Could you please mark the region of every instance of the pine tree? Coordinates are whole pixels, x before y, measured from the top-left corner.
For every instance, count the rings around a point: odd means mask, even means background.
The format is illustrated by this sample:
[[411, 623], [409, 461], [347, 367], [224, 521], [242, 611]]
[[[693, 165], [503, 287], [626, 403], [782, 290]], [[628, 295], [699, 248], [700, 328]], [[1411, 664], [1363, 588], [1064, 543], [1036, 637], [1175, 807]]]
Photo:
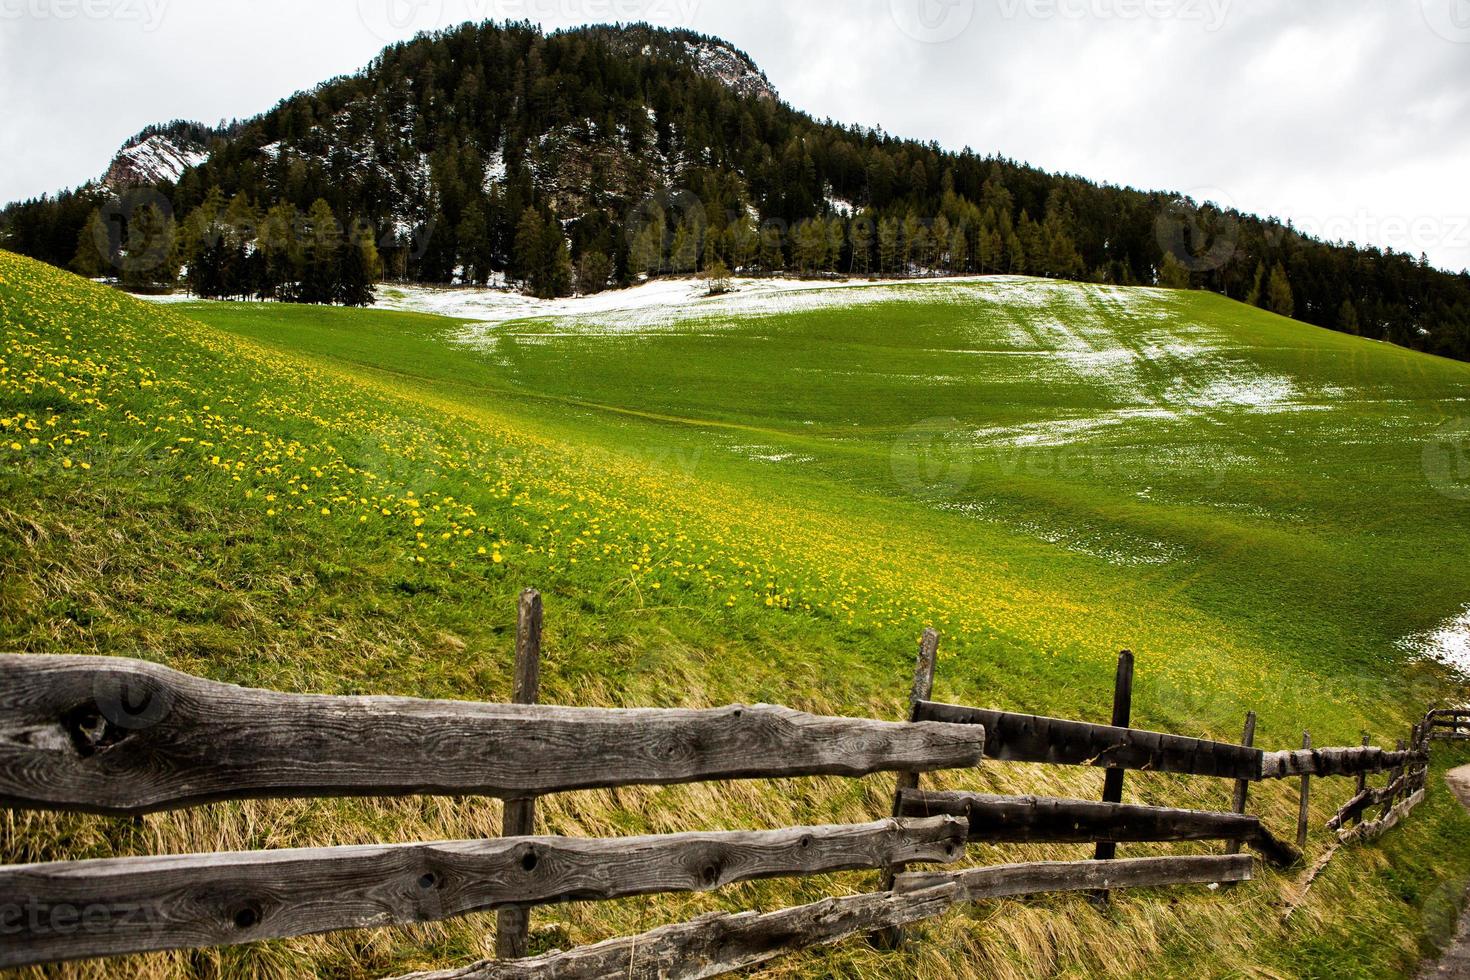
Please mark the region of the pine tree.
[[559, 222], [553, 220], [545, 224], [541, 249], [543, 276], [537, 284], [536, 295], [546, 299], [572, 295], [573, 289], [573, 269], [569, 244]]
[[1191, 285], [1191, 278], [1189, 270], [1170, 252], [1165, 252], [1158, 275], [1158, 285], [1163, 288], [1174, 289], [1189, 289]]
[[701, 246], [702, 230], [694, 220], [686, 217], [676, 228], [671, 249], [670, 264], [674, 273], [683, 275], [695, 271]]
[[763, 271], [769, 274], [781, 271], [785, 265], [782, 241], [782, 226], [774, 221], [769, 221], [762, 228], [760, 238], [759, 263]]
[[255, 244], [259, 237], [262, 220], [260, 213], [246, 193], [239, 193], [232, 198], [221, 219], [220, 227], [226, 265], [223, 280], [224, 294], [233, 297], [247, 297], [257, 292], [262, 275], [261, 269], [262, 261]]
[[755, 261], [759, 251], [760, 241], [759, 229], [754, 218], [747, 213], [744, 213], [727, 227], [730, 249], [730, 257], [735, 269], [746, 272]]
[[518, 222], [511, 262], [511, 274], [534, 294], [535, 290], [530, 284], [541, 272], [542, 246], [545, 230], [545, 223], [539, 211], [533, 207], [527, 207], [522, 213]]
[[366, 306], [371, 304], [375, 297], [374, 287], [381, 273], [381, 265], [372, 227], [365, 222], [360, 221], [355, 223], [342, 248], [335, 300], [346, 306]]
[[262, 261], [262, 273], [257, 293], [261, 299], [274, 299], [282, 301], [299, 301], [305, 264], [304, 243], [304, 224], [297, 208], [289, 202], [282, 201], [271, 208], [266, 214], [257, 243], [257, 249]]
[[649, 223], [637, 231], [632, 240], [628, 259], [630, 270], [634, 275], [654, 276], [660, 271], [662, 264], [663, 227], [661, 221], [657, 224]]
[[896, 272], [902, 253], [900, 223], [896, 217], [890, 216], [882, 218], [878, 224], [879, 268], [880, 273]]
[[304, 302], [328, 304], [333, 303], [338, 294], [339, 262], [342, 243], [342, 230], [328, 202], [319, 197], [307, 212], [304, 245], [304, 266], [300, 297]]
[[864, 211], [853, 220], [850, 231], [851, 247], [849, 271], [859, 275], [868, 275], [871, 269], [873, 244], [876, 236], [876, 228], [871, 212]]
[[478, 200], [472, 200], [463, 212], [457, 229], [458, 261], [463, 271], [464, 282], [480, 285], [487, 281], [491, 273], [493, 250], [489, 234], [489, 227], [484, 210]]
[[1030, 218], [1028, 213], [1023, 210], [1017, 225], [1016, 234], [1020, 244], [1019, 254], [1021, 258], [1021, 269], [1016, 269], [1013, 261], [1013, 271], [1022, 271], [1029, 275], [1044, 275], [1047, 262], [1047, 253], [1042, 228]]
[[110, 232], [98, 209], [93, 209], [77, 240], [76, 250], [70, 265], [71, 270], [86, 278], [97, 278], [114, 265], [114, 258]]
[[1007, 270], [1013, 273], [1023, 274], [1027, 271], [1029, 259], [1025, 248], [1019, 235], [1013, 231], [1006, 239], [1004, 250], [1007, 262]]
[[968, 271], [970, 258], [968, 236], [964, 227], [960, 224], [952, 229], [949, 248], [950, 272], [955, 273], [962, 273]]
[[1251, 286], [1244, 298], [1244, 302], [1249, 306], [1260, 307], [1265, 283], [1266, 269], [1263, 261], [1258, 261]]
[[1361, 331], [1358, 313], [1350, 298], [1345, 298], [1340, 307], [1338, 315], [1337, 327], [1340, 331], [1354, 335], [1358, 335]]
[[825, 222], [821, 219], [811, 219], [797, 224], [793, 232], [793, 254], [799, 273], [805, 275], [818, 270], [825, 265], [827, 250]]
[[613, 270], [611, 260], [602, 251], [590, 251], [584, 253], [577, 264], [575, 280], [576, 290], [579, 294], [588, 295], [599, 293], [607, 288]]
[[200, 206], [188, 214], [182, 223], [178, 239], [178, 247], [188, 289], [196, 295], [203, 297], [215, 297], [223, 295], [220, 285], [221, 251], [217, 248], [220, 238], [219, 217], [224, 205], [222, 190], [217, 185], [211, 186]]
[[705, 269], [703, 277], [707, 284], [707, 295], [714, 296], [720, 295], [730, 292], [732, 287], [730, 271], [723, 261], [717, 258], [714, 262]]
[[707, 229], [704, 237], [703, 252], [700, 264], [700, 270], [706, 270], [710, 268], [718, 261], [723, 262], [723, 258], [720, 251], [720, 244], [723, 239], [722, 235], [711, 228]]
[[1279, 261], [1272, 270], [1269, 281], [1268, 294], [1269, 308], [1274, 312], [1285, 317], [1293, 317], [1295, 310], [1295, 304], [1292, 290], [1287, 273], [1283, 265]]
[[830, 273], [836, 272], [841, 263], [843, 250], [846, 243], [846, 225], [843, 219], [837, 216], [832, 216], [825, 220], [824, 225], [825, 256], [823, 262], [823, 269]]
[[156, 204], [149, 202], [134, 210], [128, 223], [127, 241], [122, 258], [122, 282], [130, 288], [151, 289], [171, 285], [176, 279], [177, 267], [172, 264], [178, 259], [174, 244], [175, 231], [173, 222]]
[[902, 222], [902, 242], [900, 248], [903, 274], [907, 275], [912, 273], [915, 263], [925, 262], [928, 246], [928, 234], [923, 222], [915, 213], [909, 212]]
[[936, 217], [930, 230], [931, 244], [931, 257], [929, 265], [937, 271], [952, 271], [950, 251], [952, 231], [948, 218], [942, 214]]

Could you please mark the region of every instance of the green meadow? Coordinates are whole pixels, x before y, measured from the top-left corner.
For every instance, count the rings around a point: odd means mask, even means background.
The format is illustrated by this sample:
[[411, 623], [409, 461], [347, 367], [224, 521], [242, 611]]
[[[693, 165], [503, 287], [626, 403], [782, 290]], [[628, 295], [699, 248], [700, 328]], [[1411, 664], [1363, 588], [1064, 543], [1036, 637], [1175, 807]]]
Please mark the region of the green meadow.
[[[1461, 472], [1470, 366], [1311, 327], [1207, 294], [1003, 278], [821, 288], [487, 322], [391, 311], [226, 303], [153, 305], [0, 252], [0, 645], [11, 650], [136, 655], [218, 679], [286, 690], [505, 700], [516, 592], [529, 585], [547, 597], [543, 699], [571, 704], [682, 706], [764, 701], [831, 713], [902, 717], [917, 634], [930, 624], [942, 632], [937, 698], [1105, 721], [1117, 650], [1137, 653], [1137, 724], [1230, 740], [1253, 709], [1264, 748], [1400, 738], [1428, 704], [1464, 693], [1456, 674], [1436, 659], [1466, 645], [1454, 624], [1470, 601], [1462, 543], [1470, 529], [1470, 472]], [[1445, 938], [1470, 875], [1470, 819], [1441, 790], [1384, 844], [1340, 852], [1285, 926], [1296, 875], [1267, 873], [1228, 894], [1202, 890], [975, 906], [920, 929], [907, 952], [883, 955], [858, 943], [776, 964], [774, 976], [1397, 976]], [[484, 800], [358, 800], [229, 803], [135, 821], [7, 812], [0, 827], [7, 860], [485, 836], [498, 830], [499, 804]], [[892, 778], [872, 777], [574, 793], [543, 801], [543, 831], [603, 835], [872, 819], [887, 812]], [[449, 923], [136, 958], [130, 972], [361, 976], [468, 961], [488, 953], [493, 916]], [[713, 909], [769, 908], [872, 886], [872, 874], [735, 886], [710, 894], [547, 908], [532, 915], [537, 950], [628, 934]], [[994, 764], [934, 783], [999, 792], [1097, 796], [1102, 774]], [[1139, 773], [1126, 784], [1130, 801], [1228, 808], [1230, 785]], [[1251, 805], [1286, 837], [1296, 817], [1294, 786], [1261, 785]], [[976, 862], [1084, 856], [1082, 847], [975, 847]], [[1353, 791], [1349, 781], [1321, 781], [1312, 799], [1316, 827]], [[108, 967], [83, 963], [51, 974], [100, 977]], [[1325, 830], [1311, 840], [1309, 860], [1329, 846]]]

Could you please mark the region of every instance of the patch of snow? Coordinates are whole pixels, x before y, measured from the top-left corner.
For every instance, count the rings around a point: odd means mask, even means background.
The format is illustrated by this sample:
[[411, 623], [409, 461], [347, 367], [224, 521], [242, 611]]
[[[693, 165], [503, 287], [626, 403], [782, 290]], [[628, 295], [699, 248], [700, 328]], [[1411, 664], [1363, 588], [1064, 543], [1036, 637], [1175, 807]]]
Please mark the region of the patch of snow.
[[499, 182], [505, 182], [508, 172], [503, 149], [496, 149], [487, 158], [484, 190], [488, 193], [492, 185]]
[[694, 60], [703, 74], [715, 79], [740, 94], [775, 100], [778, 94], [765, 75], [733, 49], [723, 44], [705, 42], [697, 43], [685, 41], [684, 48]]
[[176, 183], [186, 170], [204, 163], [209, 155], [200, 148], [181, 145], [165, 135], [158, 134], [122, 149], [109, 168], [105, 181], [111, 186], [159, 183]]
[[1470, 676], [1470, 604], [1462, 612], [1430, 630], [1401, 639], [1397, 644], [1400, 649], [1418, 658], [1433, 660], [1450, 667], [1463, 675]]
[[825, 190], [824, 195], [825, 201], [828, 207], [833, 213], [845, 218], [850, 218], [857, 210], [856, 204], [846, 199], [834, 196], [829, 185]]
[[760, 446], [743, 446], [737, 445], [730, 447], [732, 451], [740, 453], [747, 458], [757, 461], [776, 463], [791, 461], [802, 463], [813, 462], [813, 458], [809, 456], [803, 456], [796, 453], [776, 451], [772, 447]]
[[[731, 293], [709, 298], [705, 282], [686, 278], [659, 278], [627, 289], [611, 290], [589, 296], [543, 300], [497, 289], [396, 285], [383, 293], [377, 305], [391, 309], [431, 313], [479, 322], [462, 339], [471, 342], [491, 328], [521, 320], [554, 319], [566, 331], [588, 334], [640, 332], [659, 328], [670, 329], [682, 323], [777, 314], [797, 309], [933, 298], [933, 293], [907, 288], [923, 280], [877, 284], [864, 280], [733, 279]], [[966, 281], [943, 279], [934, 286]]]

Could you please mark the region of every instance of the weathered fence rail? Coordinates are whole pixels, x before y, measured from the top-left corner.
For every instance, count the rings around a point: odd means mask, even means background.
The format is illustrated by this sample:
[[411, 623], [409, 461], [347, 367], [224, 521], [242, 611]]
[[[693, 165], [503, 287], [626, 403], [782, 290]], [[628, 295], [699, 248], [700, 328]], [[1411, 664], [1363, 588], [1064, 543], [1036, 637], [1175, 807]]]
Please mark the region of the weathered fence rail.
[[703, 710], [610, 709], [488, 704], [396, 698], [281, 694], [203, 680], [149, 663], [111, 657], [0, 656], [0, 805], [132, 815], [232, 798], [416, 794], [485, 795], [514, 799], [580, 789], [746, 778], [828, 775], [859, 776], [882, 771], [920, 771], [973, 766], [983, 757], [984, 732], [967, 726], [821, 717], [764, 704]]
[[459, 969], [409, 974], [397, 980], [521, 980], [564, 978], [611, 980], [630, 977], [676, 980], [711, 977], [764, 963], [792, 951], [837, 942], [853, 936], [883, 932], [942, 914], [960, 903], [1055, 892], [1246, 881], [1251, 877], [1251, 858], [1242, 856], [1148, 858], [1112, 861], [1047, 862], [980, 868], [954, 874], [900, 874], [893, 891], [836, 898], [769, 913], [718, 914], [583, 948], [523, 961], [486, 961]]
[[1299, 853], [1270, 834], [1258, 817], [1243, 814], [1202, 811], [1042, 797], [1013, 797], [954, 792], [928, 792], [916, 790], [903, 792], [900, 813], [906, 817], [950, 815], [968, 820], [968, 840], [973, 843], [1012, 843], [1173, 842], [1215, 840], [1238, 841], [1254, 846], [1271, 864], [1284, 868], [1300, 861]]
[[[1254, 716], [1240, 745], [1130, 728], [1133, 655], [1121, 657], [1111, 725], [931, 702], [939, 638], [931, 629], [921, 640], [907, 722], [817, 716], [769, 704], [693, 710], [579, 708], [536, 705], [541, 619], [539, 595], [522, 595], [517, 636], [515, 704], [290, 694], [227, 685], [138, 661], [102, 657], [0, 656], [0, 806], [129, 816], [227, 799], [427, 794], [499, 796], [506, 801], [504, 835], [496, 839], [103, 859], [0, 866], [0, 968], [167, 949], [235, 944], [336, 930], [401, 925], [499, 909], [498, 959], [418, 978], [705, 977], [763, 963], [781, 954], [867, 933], [885, 947], [901, 943], [903, 927], [965, 902], [1040, 893], [1241, 882], [1250, 879], [1254, 858], [1236, 853], [1245, 844], [1276, 868], [1294, 865], [1302, 855], [1245, 810], [1250, 782], [1291, 777], [1313, 777], [1357, 776], [1356, 792], [1327, 824], [1342, 844], [1370, 840], [1400, 822], [1425, 795], [1430, 738], [1470, 738], [1470, 710], [1436, 709], [1393, 751], [1368, 746], [1265, 753], [1254, 746]], [[534, 797], [571, 790], [731, 779], [864, 775], [898, 773], [891, 818], [873, 823], [597, 839], [533, 836]], [[708, 890], [736, 882], [866, 869], [881, 871], [880, 890], [772, 912], [716, 915], [574, 950], [524, 959], [529, 909], [550, 903]], [[1108, 771], [1103, 802], [920, 789], [921, 773], [972, 768], [987, 760], [1099, 767]], [[1129, 769], [1234, 780], [1233, 813], [1123, 804], [1120, 776]], [[1095, 843], [1098, 860], [911, 872], [909, 864], [953, 865], [972, 843]], [[1119, 843], [1225, 841], [1225, 855], [1114, 859]], [[1369, 787], [1368, 775], [1384, 772], [1387, 786]]]
[[987, 732], [986, 757], [1000, 761], [1078, 765], [1255, 780], [1260, 778], [1263, 752], [1245, 746], [1201, 740], [1182, 736], [1061, 719], [922, 701], [917, 707], [915, 720], [981, 726]]
[[967, 827], [962, 818], [935, 818], [757, 832], [701, 833], [612, 839], [518, 838], [414, 844], [276, 850], [44, 863], [0, 868], [0, 893], [49, 923], [52, 909], [69, 907], [90, 910], [86, 930], [20, 929], [16, 942], [0, 941], [0, 965], [11, 966], [88, 956], [236, 943], [338, 930], [434, 921], [494, 908], [617, 898], [654, 893], [703, 891], [740, 881], [882, 867], [898, 862], [951, 862], [963, 856]]

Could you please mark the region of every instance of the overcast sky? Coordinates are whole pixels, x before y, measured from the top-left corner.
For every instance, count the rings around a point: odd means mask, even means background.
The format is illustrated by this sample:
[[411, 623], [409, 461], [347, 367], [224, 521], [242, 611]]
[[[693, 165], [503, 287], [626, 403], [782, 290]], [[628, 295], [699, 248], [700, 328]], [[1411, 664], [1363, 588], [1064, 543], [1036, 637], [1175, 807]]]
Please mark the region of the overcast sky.
[[642, 20], [720, 35], [753, 55], [788, 102], [819, 117], [885, 127], [890, 133], [998, 154], [1103, 181], [1170, 190], [1288, 219], [1325, 237], [1427, 252], [1434, 264], [1458, 271], [1470, 262], [1470, 0], [853, 0], [0, 0], [0, 202], [57, 190], [99, 175], [123, 140], [150, 123], [183, 117], [210, 122], [257, 114], [293, 91], [362, 67], [387, 41], [472, 19], [530, 19], [551, 28], [591, 22]]

